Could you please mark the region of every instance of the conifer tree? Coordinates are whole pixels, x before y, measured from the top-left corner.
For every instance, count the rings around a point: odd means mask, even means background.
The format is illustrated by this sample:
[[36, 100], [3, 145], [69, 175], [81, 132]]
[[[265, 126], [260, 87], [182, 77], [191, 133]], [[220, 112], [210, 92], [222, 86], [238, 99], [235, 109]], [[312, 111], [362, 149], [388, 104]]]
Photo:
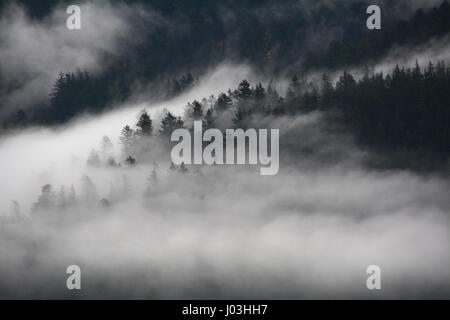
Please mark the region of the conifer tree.
[[139, 135], [146, 136], [150, 136], [152, 133], [153, 128], [152, 125], [152, 121], [150, 117], [146, 111], [144, 111], [140, 116], [138, 121], [136, 125], [138, 128], [137, 132]]
[[172, 133], [175, 129], [182, 128], [184, 127], [184, 123], [181, 119], [180, 117], [175, 117], [171, 112], [167, 112], [161, 123], [160, 136], [164, 137], [165, 138], [170, 138], [170, 137]]
[[236, 92], [237, 97], [240, 99], [244, 99], [244, 100], [249, 98], [252, 96], [252, 92], [250, 86], [250, 84], [247, 80], [243, 79], [245, 80], [241, 81]]
[[217, 100], [216, 109], [220, 112], [227, 110], [232, 104], [232, 100], [227, 94], [223, 93], [221, 93], [218, 98]]

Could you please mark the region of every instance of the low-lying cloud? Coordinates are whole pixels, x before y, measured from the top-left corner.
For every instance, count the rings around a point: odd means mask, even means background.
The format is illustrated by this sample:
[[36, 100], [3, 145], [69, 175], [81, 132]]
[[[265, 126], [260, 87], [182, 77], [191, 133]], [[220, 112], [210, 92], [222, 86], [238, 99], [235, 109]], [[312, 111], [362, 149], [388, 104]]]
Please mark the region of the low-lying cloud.
[[[116, 132], [129, 120], [135, 118], [137, 107], [112, 112], [99, 117], [76, 122], [69, 127], [56, 132], [36, 129], [3, 139], [0, 143], [0, 173], [5, 183], [1, 183], [0, 262], [0, 298], [332, 298], [448, 298], [450, 294], [449, 183], [438, 176], [422, 176], [406, 171], [379, 171], [366, 169], [363, 164], [367, 154], [356, 149], [351, 138], [328, 131], [320, 113], [288, 118], [260, 118], [257, 123], [270, 127], [280, 127], [281, 167], [277, 176], [261, 177], [255, 167], [230, 166], [190, 167], [186, 175], [169, 169], [170, 151], [159, 151], [156, 159], [139, 159], [135, 167], [88, 166], [86, 160], [92, 147], [98, 149], [102, 135], [109, 135], [115, 146], [114, 155], [120, 155]], [[73, 184], [78, 202], [32, 212], [31, 207], [36, 202], [43, 184], [52, 184], [57, 199], [61, 199], [62, 189], [67, 196]], [[67, 290], [65, 269], [74, 263], [82, 268], [82, 291], [75, 293]], [[374, 292], [366, 289], [366, 267], [374, 263], [382, 268], [382, 290]], [[304, 145], [305, 153], [290, 155], [289, 144]], [[204, 92], [205, 88], [199, 87], [189, 94]], [[150, 178], [153, 168], [157, 174], [157, 180]]]

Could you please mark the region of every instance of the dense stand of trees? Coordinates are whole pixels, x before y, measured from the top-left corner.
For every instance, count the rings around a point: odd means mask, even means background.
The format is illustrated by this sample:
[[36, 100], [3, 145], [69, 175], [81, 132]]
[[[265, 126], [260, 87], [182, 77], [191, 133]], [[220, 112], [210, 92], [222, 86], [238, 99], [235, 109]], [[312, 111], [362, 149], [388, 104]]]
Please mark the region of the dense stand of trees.
[[[253, 86], [245, 79], [235, 89], [224, 93], [187, 104], [184, 118], [177, 117], [167, 111], [161, 122], [160, 130], [152, 134], [167, 144], [174, 129], [185, 127], [191, 130], [193, 121], [202, 120], [205, 128], [214, 127], [222, 128], [226, 127], [247, 128], [254, 116], [264, 117], [293, 116], [318, 110], [333, 115], [330, 121], [337, 121], [340, 127], [352, 134], [361, 146], [383, 154], [400, 156], [401, 162], [386, 164], [396, 166], [413, 167], [422, 159], [428, 164], [444, 164], [450, 157], [450, 66], [441, 61], [422, 68], [417, 64], [414, 68], [401, 68], [397, 66], [388, 74], [366, 72], [362, 79], [355, 79], [351, 73], [343, 72], [338, 81], [334, 85], [325, 74], [319, 83], [311, 83], [294, 75], [285, 95], [280, 95], [270, 84], [266, 87], [259, 83]], [[130, 141], [134, 144], [142, 129], [133, 130], [126, 125], [122, 132], [121, 141], [126, 146]], [[144, 122], [151, 124], [151, 119], [145, 111], [138, 120], [137, 128]], [[232, 115], [224, 118], [224, 114]], [[226, 119], [232, 119], [228, 124]]]
[[[126, 55], [119, 57], [104, 56], [105, 72], [95, 75], [83, 71], [78, 74], [64, 72], [56, 79], [49, 105], [32, 108], [33, 112], [22, 111], [13, 113], [8, 119], [0, 119], [3, 127], [19, 127], [34, 123], [60, 124], [83, 112], [97, 112], [129, 97], [135, 83], [154, 83], [153, 94], [165, 91], [161, 98], [178, 94], [193, 84], [195, 80], [189, 70], [195, 71], [197, 77], [212, 64], [228, 59], [232, 61], [245, 61], [271, 77], [291, 67], [291, 74], [316, 68], [334, 69], [349, 65], [362, 64], [383, 56], [395, 45], [408, 46], [422, 44], [433, 38], [443, 37], [450, 32], [450, 6], [447, 1], [430, 10], [419, 9], [413, 16], [398, 17], [402, 5], [407, 8], [408, 2], [388, 0], [382, 2], [383, 24], [382, 30], [366, 30], [365, 23], [367, 1], [321, 2], [306, 8], [293, 0], [281, 2], [272, 0], [256, 1], [211, 1], [199, 0], [185, 1], [147, 0], [129, 0], [124, 3], [138, 3], [159, 13], [167, 22], [146, 34], [136, 47], [130, 46]], [[47, 0], [36, 3], [19, 0], [35, 18], [41, 18], [48, 14], [58, 1]], [[9, 1], [2, 0], [0, 4], [1, 12]], [[0, 78], [0, 92], [6, 90]], [[190, 28], [177, 28], [185, 24]], [[327, 33], [333, 37], [322, 37]], [[398, 8], [398, 12], [389, 8]], [[312, 41], [317, 38], [322, 41]]]
[[[235, 90], [187, 104], [186, 120], [167, 112], [160, 128], [155, 128], [149, 115], [143, 112], [135, 128], [125, 127], [121, 138], [125, 150], [143, 136], [168, 137], [175, 128], [188, 126], [195, 120], [202, 120], [206, 127], [222, 126], [226, 118], [222, 115], [232, 113], [231, 126], [245, 128], [249, 118], [257, 114], [275, 116], [322, 110], [338, 114], [343, 127], [354, 135], [361, 145], [383, 152], [413, 154], [443, 162], [449, 157], [449, 68], [441, 62], [422, 69], [418, 66], [410, 69], [396, 68], [388, 75], [368, 73], [358, 80], [348, 73], [344, 73], [335, 85], [325, 76], [319, 84], [308, 83], [300, 76], [305, 70], [317, 68], [334, 69], [349, 65], [361, 64], [379, 58], [395, 45], [407, 46], [425, 43], [431, 38], [439, 38], [448, 35], [450, 28], [450, 4], [446, 1], [429, 10], [420, 10], [402, 22], [387, 9], [394, 2], [386, 1], [382, 4], [383, 30], [370, 31], [361, 25], [367, 3], [355, 1], [314, 5], [307, 13], [293, 1], [282, 3], [267, 0], [260, 2], [227, 0], [220, 3], [200, 0], [187, 1], [163, 1], [155, 0], [144, 3], [166, 18], [169, 24], [147, 35], [139, 45], [139, 50], [129, 49], [129, 56], [121, 57], [119, 63], [111, 57], [104, 57], [110, 66], [101, 75], [91, 75], [88, 70], [59, 74], [50, 93], [49, 105], [31, 114], [18, 109], [2, 127], [22, 127], [34, 123], [61, 124], [84, 112], [100, 112], [106, 109], [115, 101], [120, 101], [130, 97], [132, 84], [138, 80], [155, 81], [165, 88], [167, 96], [175, 96], [195, 84], [195, 76], [185, 70], [206, 68], [213, 62], [221, 61], [224, 57], [249, 62], [267, 74], [274, 75], [290, 66], [292, 81], [287, 93], [280, 95], [271, 85], [251, 84], [244, 79]], [[315, 47], [307, 44], [317, 25], [333, 31], [333, 40]], [[26, 7], [38, 18], [47, 15], [56, 1], [41, 1], [38, 6], [26, 3]], [[180, 33], [170, 33], [170, 24], [178, 21], [191, 26]], [[126, 154], [122, 162], [132, 166], [140, 160], [133, 154]], [[273, 15], [270, 10], [255, 10], [275, 6], [279, 15]], [[228, 12], [229, 21], [223, 19], [223, 12]], [[94, 154], [89, 161], [96, 164], [97, 160]], [[0, 1], [1, 11], [7, 1]], [[304, 55], [309, 49], [312, 53]]]
[[314, 87], [307, 90], [296, 90], [293, 95], [277, 106], [276, 113], [291, 113], [300, 111], [321, 110], [333, 110], [342, 115], [341, 120], [343, 125], [364, 145], [383, 152], [411, 154], [412, 159], [404, 159], [403, 164], [412, 163], [416, 161], [415, 157], [423, 157], [442, 163], [447, 160], [450, 154], [450, 66], [446, 66], [443, 62], [438, 62], [435, 66], [431, 62], [427, 67], [422, 69], [417, 65], [413, 68], [401, 68], [396, 66], [391, 74], [385, 75], [381, 73], [371, 74], [367, 73], [362, 79], [357, 80], [349, 73], [343, 73], [334, 87], [325, 76], [319, 88]]
[[[50, 94], [50, 106], [37, 115], [36, 121], [46, 124], [59, 124], [64, 123], [78, 115], [84, 112], [93, 113], [98, 113], [106, 109], [113, 101], [123, 101], [132, 94], [128, 85], [124, 86], [114, 83], [102, 76], [93, 77], [86, 71], [79, 70], [75, 73], [61, 73], [57, 79]], [[175, 78], [168, 80], [168, 90], [167, 94], [172, 97], [177, 95], [189, 88], [194, 84], [194, 79], [191, 73], [187, 73], [179, 79]], [[27, 120], [26, 114], [22, 109], [13, 117], [13, 123], [17, 126], [25, 124]]]
[[52, 91], [50, 94], [50, 107], [44, 117], [43, 121], [51, 121], [51, 119], [58, 119], [59, 122], [65, 122], [69, 120], [80, 113], [88, 110], [92, 112], [96, 112], [102, 110], [108, 100], [107, 92], [102, 87], [104, 83], [96, 81], [90, 77], [87, 71], [83, 72], [79, 71], [77, 73], [65, 74], [61, 73], [55, 83]]

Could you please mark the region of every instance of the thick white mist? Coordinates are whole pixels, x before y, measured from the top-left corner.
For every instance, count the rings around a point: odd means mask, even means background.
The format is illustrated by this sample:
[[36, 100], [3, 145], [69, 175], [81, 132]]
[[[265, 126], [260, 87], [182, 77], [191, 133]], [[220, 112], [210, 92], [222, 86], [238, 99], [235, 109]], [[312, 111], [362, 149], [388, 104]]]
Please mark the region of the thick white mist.
[[[115, 144], [115, 155], [119, 155], [118, 137], [122, 126], [136, 123], [136, 115], [144, 107], [153, 114], [165, 107], [181, 115], [186, 102], [233, 88], [243, 78], [255, 79], [247, 67], [224, 65], [207, 75], [197, 86], [179, 98], [156, 105], [148, 104], [130, 106], [95, 117], [81, 118], [59, 131], [38, 128], [2, 138], [0, 145], [0, 210], [2, 217], [0, 224], [0, 297], [74, 298], [65, 287], [65, 268], [71, 264], [81, 265], [83, 275], [83, 289], [75, 298], [349, 298], [391, 298], [450, 297], [450, 264], [448, 183], [438, 177], [422, 177], [412, 173], [395, 171], [381, 172], [368, 170], [358, 163], [359, 155], [347, 138], [325, 134], [321, 117], [315, 114], [293, 118], [260, 119], [269, 126], [280, 128], [280, 143], [291, 141], [316, 149], [313, 156], [296, 155], [295, 165], [281, 166], [278, 176], [261, 177], [256, 169], [237, 166], [191, 168], [189, 174], [172, 173], [161, 161], [158, 171], [160, 180], [146, 196], [147, 178], [154, 166], [139, 164], [133, 168], [87, 167], [86, 160], [92, 148], [98, 148], [103, 135], [108, 135]], [[81, 203], [79, 207], [38, 214], [29, 212], [40, 192], [41, 185], [51, 183], [57, 192], [60, 185], [74, 185]], [[368, 291], [365, 286], [367, 265], [376, 264], [382, 268], [382, 292]], [[86, 193], [80, 181], [87, 174], [95, 185], [95, 195]], [[97, 200], [103, 198], [112, 201], [109, 208], [101, 207]], [[20, 202], [20, 214], [11, 209], [12, 200]], [[330, 166], [320, 158], [336, 159]], [[336, 152], [348, 156], [333, 158]], [[116, 194], [111, 193], [111, 185], [115, 186]]]

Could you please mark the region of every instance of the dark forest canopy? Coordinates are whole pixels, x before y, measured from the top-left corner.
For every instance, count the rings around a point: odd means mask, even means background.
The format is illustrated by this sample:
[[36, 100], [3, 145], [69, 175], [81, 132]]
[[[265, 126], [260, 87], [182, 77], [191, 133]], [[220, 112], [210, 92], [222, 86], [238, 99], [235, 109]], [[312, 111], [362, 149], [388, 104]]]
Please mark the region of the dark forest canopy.
[[[449, 156], [449, 69], [441, 63], [429, 66], [425, 70], [396, 68], [390, 75], [368, 74], [360, 80], [345, 72], [334, 87], [325, 77], [322, 83], [304, 87], [300, 75], [315, 69], [330, 71], [369, 64], [384, 56], [395, 46], [413, 46], [426, 43], [431, 39], [443, 39], [450, 31], [450, 4], [446, 1], [431, 9], [420, 9], [403, 17], [388, 8], [406, 6], [408, 2], [386, 1], [382, 3], [383, 30], [369, 31], [365, 26], [367, 1], [320, 1], [306, 9], [296, 1], [209, 1], [203, 0], [177, 1], [158, 0], [142, 1], [122, 1], [124, 3], [139, 3], [163, 16], [169, 24], [182, 23], [190, 27], [174, 33], [166, 27], [159, 27], [155, 32], [147, 33], [138, 47], [130, 47], [125, 56], [119, 58], [105, 57], [106, 71], [96, 75], [85, 69], [71, 74], [61, 70], [61, 74], [55, 76], [54, 86], [45, 93], [50, 95], [47, 105], [33, 107], [31, 113], [20, 109], [6, 121], [2, 121], [2, 127], [15, 128], [33, 124], [56, 125], [62, 124], [83, 113], [99, 113], [130, 97], [135, 82], [154, 83], [156, 88], [164, 88], [165, 92], [160, 98], [172, 97], [192, 86], [203, 71], [224, 60], [248, 63], [270, 79], [286, 73], [293, 76], [291, 87], [283, 97], [272, 88], [259, 85], [253, 87], [247, 82], [242, 82], [236, 91], [220, 95], [215, 103], [215, 109], [200, 109], [198, 101], [191, 102], [192, 113], [196, 118], [204, 117], [204, 123], [211, 127], [216, 120], [217, 113], [232, 108], [234, 113], [234, 126], [245, 126], [246, 119], [257, 113], [284, 115], [321, 110], [337, 112], [345, 129], [353, 133], [361, 145], [392, 153], [406, 154], [411, 151], [442, 163]], [[49, 14], [57, 4], [65, 4], [65, 1], [48, 0], [39, 2], [15, 1], [23, 4], [35, 20]], [[310, 41], [319, 34], [329, 34], [324, 41]], [[0, 10], [4, 10], [7, 1], [0, 1]], [[181, 125], [178, 119], [174, 119], [175, 125]]]
[[[308, 8], [297, 1], [206, 1], [202, 0], [176, 1], [158, 0], [136, 1], [116, 1], [112, 3], [139, 3], [165, 17], [167, 24], [146, 35], [136, 48], [131, 46], [125, 55], [120, 57], [104, 57], [104, 73], [94, 75], [88, 69], [89, 77], [83, 79], [76, 75], [64, 75], [71, 77], [64, 89], [64, 95], [68, 97], [78, 94], [79, 106], [70, 106], [68, 111], [61, 114], [54, 99], [49, 100], [50, 108], [40, 105], [30, 108], [32, 114], [14, 114], [8, 121], [1, 121], [4, 127], [24, 123], [24, 117], [30, 123], [61, 124], [82, 112], [98, 112], [129, 97], [135, 83], [153, 83], [154, 92], [166, 92], [157, 98], [173, 97], [188, 87], [210, 67], [224, 60], [248, 63], [271, 79], [285, 72], [292, 74], [317, 69], [334, 70], [373, 62], [382, 57], [395, 45], [409, 46], [425, 43], [430, 39], [447, 35], [450, 30], [450, 6], [446, 0], [438, 6], [429, 10], [419, 9], [413, 15], [399, 16], [389, 7], [402, 8], [401, 1], [382, 1], [383, 30], [368, 30], [365, 25], [367, 3], [363, 1], [333, 2], [318, 2]], [[52, 8], [65, 1], [20, 1], [36, 19], [50, 13]], [[182, 24], [190, 27], [174, 31], [171, 26]], [[10, 1], [0, 1], [1, 9]], [[7, 89], [2, 87], [0, 78], [0, 92]], [[318, 38], [322, 41], [311, 41]], [[55, 80], [60, 77], [55, 74]]]
[[[450, 31], [450, 7], [447, 1], [436, 7], [429, 10], [419, 9], [413, 15], [398, 13], [407, 11], [410, 1], [381, 1], [383, 28], [375, 32], [365, 27], [367, 1], [316, 1], [314, 6], [310, 3], [291, 0], [283, 1], [267, 0], [251, 1], [161, 0], [112, 1], [116, 4], [124, 3], [141, 5], [149, 10], [154, 10], [167, 21], [167, 25], [158, 27], [157, 32], [149, 32], [142, 44], [121, 61], [129, 66], [127, 72], [135, 73], [131, 78], [153, 79], [163, 73], [171, 73], [180, 69], [199, 68], [226, 58], [249, 63], [269, 73], [278, 72], [293, 64], [306, 69], [317, 67], [337, 68], [341, 66], [359, 64], [371, 59], [378, 58], [396, 44], [404, 45], [419, 44], [427, 41], [433, 37], [445, 35]], [[30, 14], [38, 18], [50, 13], [56, 4], [69, 4], [69, 1], [46, 0], [48, 1], [15, 1], [23, 4]], [[190, 27], [172, 30], [170, 26], [185, 25]], [[10, 1], [2, 0], [0, 8]]]
[[[83, 87], [93, 86], [90, 90], [81, 90], [77, 95], [85, 95], [95, 91], [92, 97], [80, 97], [81, 103], [78, 110], [72, 110], [63, 115], [54, 112], [54, 104], [47, 110], [40, 112], [42, 105], [33, 109], [38, 114], [26, 115], [28, 121], [49, 124], [60, 124], [85, 111], [94, 112], [102, 110], [116, 101], [122, 101], [128, 97], [135, 82], [155, 82], [155, 92], [167, 91], [161, 98], [178, 94], [193, 83], [194, 77], [188, 70], [195, 71], [197, 77], [212, 64], [228, 59], [249, 63], [269, 77], [276, 77], [278, 72], [289, 70], [294, 73], [299, 70], [306, 71], [317, 68], [335, 69], [367, 63], [381, 57], [394, 45], [415, 45], [426, 42], [431, 38], [446, 35], [450, 30], [450, 6], [447, 1], [430, 10], [418, 9], [414, 15], [408, 16], [403, 20], [390, 14], [391, 10], [383, 10], [383, 30], [371, 31], [364, 27], [365, 2], [333, 2], [325, 4], [319, 3], [308, 10], [292, 1], [277, 4], [277, 16], [269, 9], [277, 3], [273, 1], [244, 2], [226, 1], [192, 1], [142, 1], [145, 5], [168, 17], [170, 23], [185, 23], [191, 27], [175, 34], [163, 26], [151, 34], [137, 48], [130, 48], [129, 53], [118, 61], [114, 58], [104, 59], [104, 63], [108, 64], [102, 74], [92, 75], [88, 78], [75, 80], [81, 85], [81, 81], [86, 81]], [[49, 13], [57, 1], [43, 1], [35, 2], [23, 1], [30, 13], [41, 16]], [[310, 39], [323, 32], [333, 34], [329, 40], [312, 47]], [[22, 124], [24, 116], [22, 112], [13, 116], [6, 125]], [[233, 17], [224, 20], [222, 16], [226, 7], [228, 16]], [[395, 4], [385, 1], [384, 7]], [[79, 86], [73, 86], [73, 90], [79, 91]], [[66, 87], [67, 96], [71, 95]], [[2, 1], [2, 7], [8, 1]]]

